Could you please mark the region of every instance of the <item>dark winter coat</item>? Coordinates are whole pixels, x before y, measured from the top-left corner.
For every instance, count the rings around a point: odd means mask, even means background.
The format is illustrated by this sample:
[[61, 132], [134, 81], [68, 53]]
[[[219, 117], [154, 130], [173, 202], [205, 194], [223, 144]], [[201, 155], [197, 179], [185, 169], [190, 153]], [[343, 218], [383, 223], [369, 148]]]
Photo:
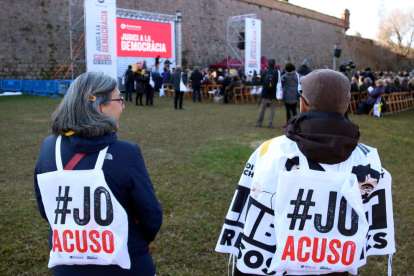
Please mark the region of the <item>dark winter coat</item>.
[[[67, 164], [76, 153], [87, 153], [73, 170], [89, 170], [94, 168], [100, 150], [108, 146], [107, 154], [112, 158], [105, 158], [102, 169], [107, 184], [118, 201], [126, 211], [128, 218], [128, 243], [128, 249], [131, 261], [131, 270], [126, 270], [114, 265], [103, 266], [97, 265], [64, 265], [54, 266], [53, 271], [55, 276], [85, 275], [92, 276], [113, 276], [138, 275], [143, 276], [154, 275], [156, 271], [148, 247], [149, 243], [154, 240], [162, 224], [162, 213], [161, 206], [157, 199], [140, 150], [137, 145], [129, 142], [117, 140], [117, 134], [113, 133], [104, 136], [87, 138], [76, 135], [66, 136], [62, 138], [61, 150], [63, 167]], [[46, 221], [47, 218], [37, 180], [37, 175], [57, 171], [55, 156], [56, 135], [52, 135], [44, 140], [35, 170], [34, 179], [35, 193], [40, 214]], [[52, 234], [50, 230], [49, 239], [49, 249], [52, 250]]]
[[126, 84], [133, 83], [134, 83], [134, 74], [132, 70], [131, 69], [127, 69], [125, 73]]
[[307, 65], [303, 64], [302, 64], [297, 71], [301, 76], [304, 76], [308, 74], [312, 71]]
[[384, 87], [385, 86], [377, 86], [370, 94], [366, 101], [365, 100], [366, 104], [370, 105], [374, 105], [376, 102], [378, 98], [382, 94], [385, 92]]
[[139, 94], [144, 94], [145, 92], [145, 83], [148, 82], [148, 78], [141, 74], [135, 73], [136, 88], [136, 92]]
[[351, 92], [360, 92], [359, 89], [358, 85], [355, 83], [351, 83]]
[[298, 102], [299, 101], [298, 84], [298, 79], [297, 75], [295, 71], [291, 71], [293, 72], [287, 72], [282, 76], [283, 96], [283, 101], [287, 104], [294, 104]]
[[223, 81], [222, 85], [220, 89], [220, 95], [223, 96], [224, 96], [224, 94], [227, 88], [231, 81], [229, 78], [225, 78]]
[[232, 80], [228, 86], [227, 89], [228, 96], [230, 96], [230, 97], [234, 95], [233, 88], [241, 87], [241, 85], [242, 85], [240, 80]]
[[198, 70], [194, 70], [191, 75], [190, 78], [192, 85], [193, 88], [200, 88], [201, 86], [201, 81], [203, 80], [203, 76], [202, 75]]
[[390, 86], [391, 88], [391, 92], [402, 92], [402, 88], [401, 84], [396, 83], [392, 83]]
[[[171, 79], [171, 83], [173, 84], [175, 92], [176, 91], [180, 91], [180, 85], [181, 79], [183, 82], [185, 86], [187, 83], [187, 79], [186, 74], [182, 73], [183, 72], [180, 70], [176, 70], [172, 75]], [[181, 75], [181, 73], [182, 74], [182, 78]]]
[[368, 86], [364, 83], [359, 86], [359, 91], [362, 92], [368, 91]]
[[369, 71], [366, 75], [366, 77], [368, 77], [372, 80], [372, 84], [375, 84], [376, 79], [377, 79], [375, 75], [372, 71]]

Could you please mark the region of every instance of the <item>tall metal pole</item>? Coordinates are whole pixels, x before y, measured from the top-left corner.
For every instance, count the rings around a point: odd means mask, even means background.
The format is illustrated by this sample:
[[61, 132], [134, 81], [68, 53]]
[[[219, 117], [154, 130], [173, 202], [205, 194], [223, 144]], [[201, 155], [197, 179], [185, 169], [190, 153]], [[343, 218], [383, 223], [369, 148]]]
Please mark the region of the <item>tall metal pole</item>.
[[72, 13], [72, 2], [71, 0], [67, 0], [69, 1], [69, 19], [70, 29], [69, 27], [70, 35], [70, 46], [71, 64], [71, 72], [72, 80], [74, 79], [73, 64], [73, 49], [72, 32]]
[[181, 12], [179, 11], [176, 12], [177, 20], [177, 52], [178, 50], [177, 57], [177, 65], [183, 66], [182, 65], [182, 34], [181, 23], [182, 19]]

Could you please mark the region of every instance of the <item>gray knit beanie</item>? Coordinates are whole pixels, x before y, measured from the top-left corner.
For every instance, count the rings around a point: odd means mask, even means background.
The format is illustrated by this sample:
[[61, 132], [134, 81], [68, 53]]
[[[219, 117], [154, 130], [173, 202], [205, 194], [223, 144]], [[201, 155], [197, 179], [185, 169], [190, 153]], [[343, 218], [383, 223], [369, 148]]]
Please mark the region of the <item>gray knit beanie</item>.
[[329, 69], [319, 69], [313, 71], [300, 79], [304, 96], [315, 108], [335, 111], [340, 113], [344, 113], [348, 107], [351, 95], [350, 92], [350, 83], [347, 77], [340, 73]]

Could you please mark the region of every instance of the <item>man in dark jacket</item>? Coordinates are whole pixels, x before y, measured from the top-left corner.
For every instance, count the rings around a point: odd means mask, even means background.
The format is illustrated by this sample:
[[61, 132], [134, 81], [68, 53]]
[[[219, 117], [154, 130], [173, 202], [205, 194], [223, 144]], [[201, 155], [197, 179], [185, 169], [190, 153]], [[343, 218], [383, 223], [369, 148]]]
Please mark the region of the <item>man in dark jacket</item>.
[[297, 71], [301, 76], [304, 76], [308, 74], [312, 71], [309, 67], [309, 61], [306, 59], [304, 59], [302, 63], [302, 64]]
[[372, 72], [370, 67], [368, 67], [365, 69], [366, 73], [366, 77], [369, 77], [371, 80], [373, 84], [374, 84], [377, 79], [374, 73], [375, 72]]
[[[268, 123], [268, 128], [274, 128], [273, 123], [275, 113], [276, 101], [277, 103], [276, 96], [276, 88], [278, 83], [278, 79], [279, 73], [275, 66], [275, 59], [268, 59], [268, 69], [264, 70], [261, 76], [262, 82], [262, 95], [260, 107], [258, 121], [253, 125], [260, 128], [263, 121], [265, 110], [269, 101], [270, 101], [270, 111]], [[271, 78], [273, 79], [271, 87], [267, 82]]]
[[132, 93], [134, 89], [134, 75], [131, 69], [132, 69], [132, 66], [130, 65], [129, 64], [128, 68], [125, 73], [125, 101], [129, 101], [132, 102]]
[[201, 82], [203, 78], [201, 73], [199, 72], [199, 68], [200, 67], [196, 66], [190, 77], [190, 80], [192, 84], [193, 92], [193, 102], [196, 102], [196, 98], [198, 97], [198, 101], [201, 102], [201, 90], [200, 92], [201, 86]]
[[184, 91], [181, 91], [180, 86], [181, 80], [185, 86], [187, 82], [186, 75], [187, 74], [183, 74], [181, 70], [181, 66], [177, 65], [175, 72], [172, 74], [171, 81], [174, 87], [175, 94], [174, 99], [174, 107], [177, 111], [177, 103], [179, 100], [179, 104], [178, 108], [181, 110], [186, 110], [182, 107]]

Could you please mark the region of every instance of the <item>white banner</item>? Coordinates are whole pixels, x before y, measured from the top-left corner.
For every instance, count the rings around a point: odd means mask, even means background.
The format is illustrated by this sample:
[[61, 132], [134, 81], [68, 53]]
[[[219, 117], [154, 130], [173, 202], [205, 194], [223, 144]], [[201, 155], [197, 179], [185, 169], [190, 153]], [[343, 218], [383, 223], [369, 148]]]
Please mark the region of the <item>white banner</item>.
[[245, 75], [251, 74], [253, 77], [254, 69], [259, 75], [261, 67], [261, 20], [249, 18], [245, 18]]
[[116, 72], [117, 68], [116, 63], [116, 0], [85, 0], [85, 12], [86, 50], [87, 72], [104, 72], [116, 79], [117, 74]]

